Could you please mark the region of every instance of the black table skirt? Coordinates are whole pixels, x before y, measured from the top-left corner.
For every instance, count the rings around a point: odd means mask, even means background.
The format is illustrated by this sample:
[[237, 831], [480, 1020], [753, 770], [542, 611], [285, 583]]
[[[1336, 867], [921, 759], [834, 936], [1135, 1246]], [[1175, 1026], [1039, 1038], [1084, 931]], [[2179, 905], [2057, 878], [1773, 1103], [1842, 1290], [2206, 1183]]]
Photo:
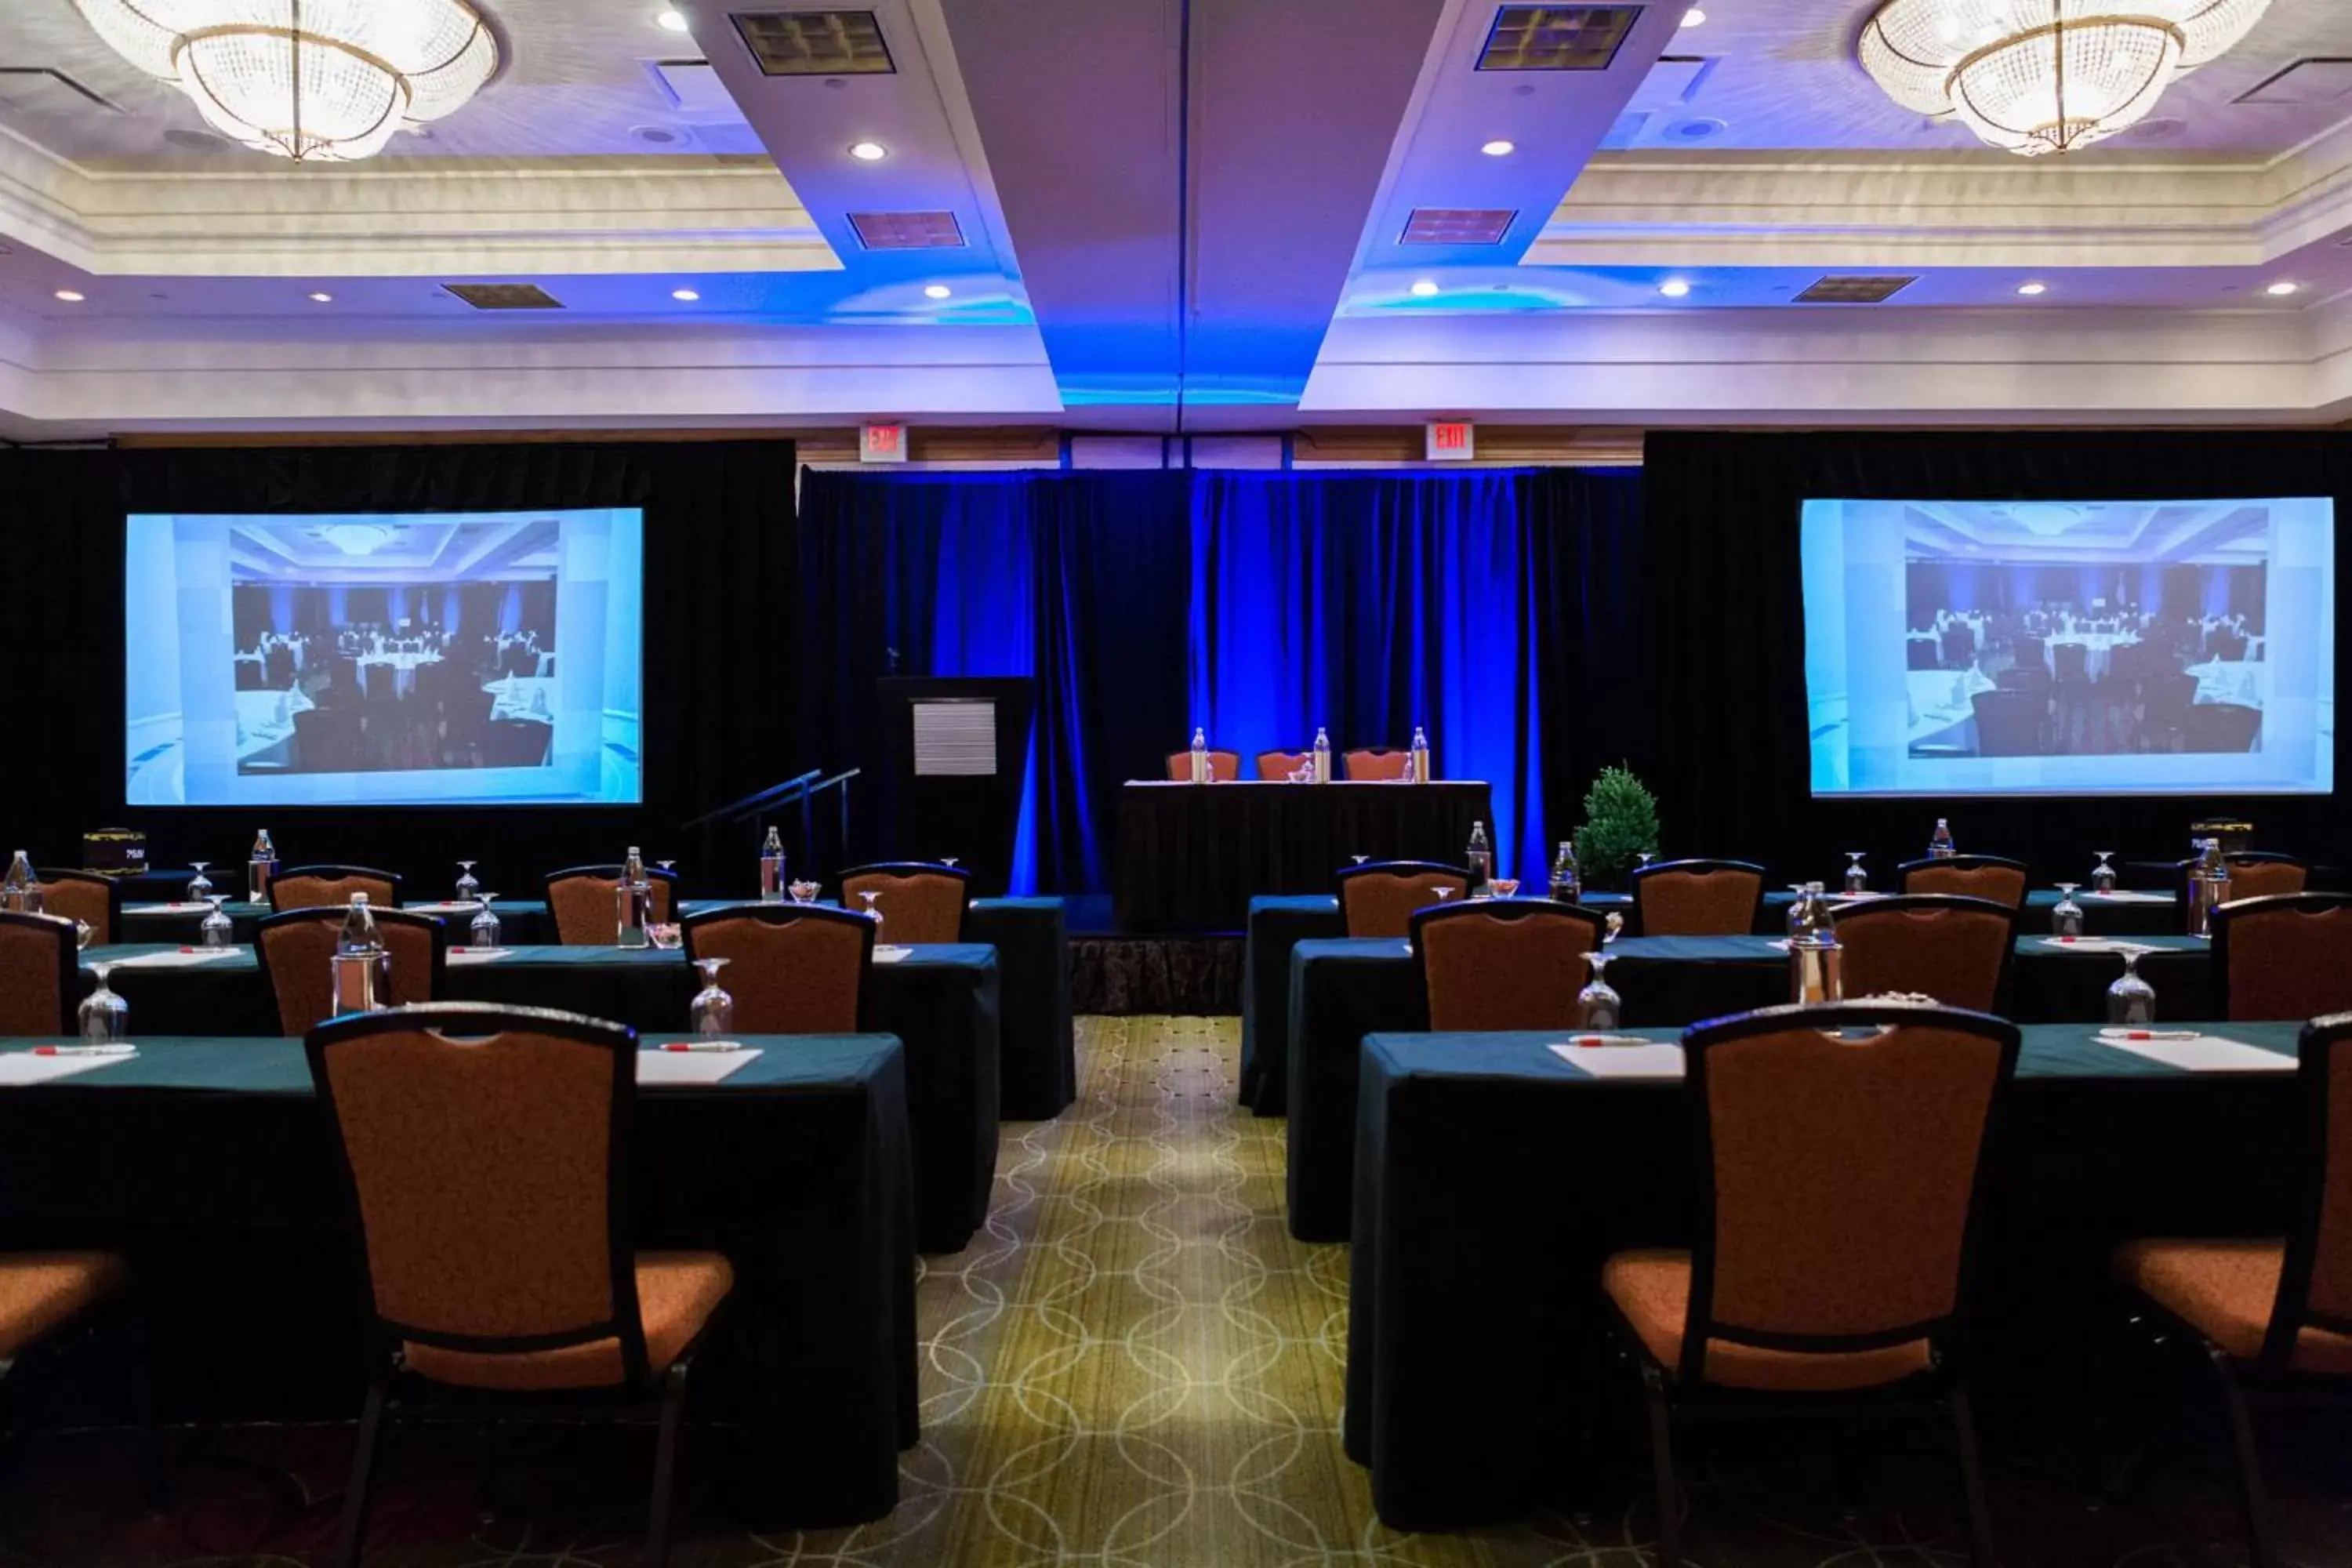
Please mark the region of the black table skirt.
[[1129, 930], [1242, 930], [1253, 895], [1328, 892], [1336, 871], [1360, 854], [1375, 859], [1420, 858], [1459, 864], [1475, 822], [1485, 821], [1493, 834], [1490, 788], [1486, 783], [1297, 784], [1245, 783], [1204, 785], [1129, 783], [1122, 791], [1114, 879], [1114, 913]]
[[[764, 1053], [720, 1085], [645, 1090], [633, 1133], [636, 1239], [643, 1247], [716, 1249], [731, 1259], [737, 1286], [692, 1381], [691, 1417], [744, 1425], [730, 1493], [755, 1529], [821, 1528], [883, 1518], [898, 1499], [898, 1451], [918, 1439], [919, 1394], [912, 1197], [904, 1054], [895, 1040], [869, 1036], [760, 1038]], [[333, 1129], [313, 1096], [299, 1040], [147, 1037], [136, 1060], [51, 1085], [0, 1090], [0, 1246], [119, 1247], [132, 1258], [167, 1419], [349, 1419], [363, 1384], [354, 1252], [337, 1205]]]
[[[993, 950], [975, 943], [912, 948], [907, 961], [874, 966], [868, 1026], [904, 1042], [915, 1163], [919, 1245], [927, 1253], [960, 1252], [987, 1218], [999, 1142], [999, 974]], [[698, 979], [679, 953], [582, 947], [515, 948], [506, 959], [449, 968], [446, 999], [558, 1008], [626, 1024], [646, 1033], [684, 1027]], [[274, 1005], [249, 951], [203, 968], [116, 969], [110, 983], [129, 1005], [132, 1034], [260, 1036], [278, 1027]], [[89, 958], [119, 956], [139, 949], [92, 949]]]
[[[1680, 1084], [1585, 1079], [1544, 1052], [1541, 1036], [1384, 1036], [1366, 1043], [1344, 1423], [1347, 1452], [1369, 1466], [1380, 1518], [1397, 1531], [1439, 1530], [1519, 1515], [1557, 1496], [1576, 1461], [1576, 1428], [1592, 1411], [1589, 1350], [1600, 1331], [1598, 1278], [1604, 1258], [1622, 1247], [1689, 1245], [1687, 1121]], [[2181, 1074], [2081, 1041], [2089, 1029], [2032, 1028], [1985, 1193], [1976, 1376], [1980, 1385], [2063, 1390], [2075, 1386], [2109, 1247], [2139, 1236], [2280, 1235], [2290, 1211], [2293, 1074]], [[2228, 1026], [2231, 1036], [2291, 1052], [2295, 1025]]]

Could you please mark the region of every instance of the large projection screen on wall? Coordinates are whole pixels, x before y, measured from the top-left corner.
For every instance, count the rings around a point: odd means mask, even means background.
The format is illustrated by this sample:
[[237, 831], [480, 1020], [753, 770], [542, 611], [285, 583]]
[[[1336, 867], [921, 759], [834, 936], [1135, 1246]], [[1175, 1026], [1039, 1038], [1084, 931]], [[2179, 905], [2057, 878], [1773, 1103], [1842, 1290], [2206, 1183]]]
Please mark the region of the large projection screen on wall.
[[1801, 521], [1811, 789], [1814, 796], [2326, 794], [2334, 787], [2334, 501], [2288, 498], [2113, 501], [1806, 500]]
[[132, 515], [126, 521], [125, 795], [131, 805], [385, 805], [635, 804], [642, 800], [641, 671], [642, 512], [623, 509], [409, 514]]

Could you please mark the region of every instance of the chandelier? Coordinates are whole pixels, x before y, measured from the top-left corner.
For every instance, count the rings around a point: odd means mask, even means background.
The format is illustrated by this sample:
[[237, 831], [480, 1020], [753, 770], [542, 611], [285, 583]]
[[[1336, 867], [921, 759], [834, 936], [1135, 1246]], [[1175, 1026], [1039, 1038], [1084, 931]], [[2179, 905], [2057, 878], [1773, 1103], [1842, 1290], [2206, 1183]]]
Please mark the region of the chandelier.
[[2267, 9], [2271, 0], [1885, 0], [1862, 30], [1859, 60], [1895, 102], [1927, 116], [1956, 114], [1985, 142], [2027, 156], [2074, 150], [2113, 135], [2147, 115], [2172, 79], [2217, 58], [2239, 42]]
[[436, 120], [461, 106], [488, 80], [498, 64], [497, 44], [479, 14], [465, 0], [74, 0], [103, 40], [142, 70], [181, 87], [213, 128], [247, 147], [299, 161], [357, 160], [376, 154], [399, 127]]

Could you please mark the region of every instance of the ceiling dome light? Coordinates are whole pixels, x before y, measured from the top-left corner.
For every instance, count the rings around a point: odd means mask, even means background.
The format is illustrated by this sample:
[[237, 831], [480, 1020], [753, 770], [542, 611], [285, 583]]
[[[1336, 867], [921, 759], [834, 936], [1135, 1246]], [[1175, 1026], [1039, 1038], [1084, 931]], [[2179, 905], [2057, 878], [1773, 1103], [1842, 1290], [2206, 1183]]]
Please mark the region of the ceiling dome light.
[[868, 140], [853, 142], [847, 150], [851, 156], [861, 161], [871, 162], [880, 161], [887, 156], [887, 149], [881, 143]]
[[1424, 279], [1414, 281], [1410, 287], [1409, 292], [1413, 296], [1419, 298], [1426, 298], [1434, 297], [1439, 291], [1439, 285], [1433, 279]]
[[1680, 20], [1679, 26], [1685, 28], [1694, 27], [1703, 25], [1707, 19], [1706, 12], [1694, 5], [1686, 10]]
[[674, 300], [684, 302], [694, 302], [699, 300], [700, 297], [698, 291], [690, 288], [680, 288], [672, 290], [671, 297]]
[[212, 128], [249, 148], [299, 161], [352, 161], [380, 153], [396, 130], [439, 119], [462, 106], [490, 79], [499, 61], [497, 44], [482, 18], [466, 0], [73, 0], [101, 39], [140, 69], [181, 88]]
[[2265, 289], [2266, 294], [2274, 297], [2285, 297], [2293, 295], [2299, 291], [2300, 285], [2294, 281], [2282, 279], [2269, 284]]
[[923, 291], [924, 295], [930, 300], [940, 300], [950, 298], [952, 290], [946, 285], [934, 284], [926, 287]]
[[1687, 296], [1691, 290], [1691, 286], [1687, 281], [1677, 279], [1670, 279], [1659, 284], [1658, 292], [1663, 296], [1673, 299], [1680, 299]]
[[83, 302], [86, 297], [82, 292], [68, 289], [61, 289], [55, 291], [54, 298], [62, 302], [74, 303]]
[[311, 301], [322, 304], [331, 302], [333, 297], [331, 293], [323, 291], [313, 291], [307, 296]]
[[1509, 140], [1497, 139], [1486, 142], [1480, 149], [1484, 154], [1494, 157], [1507, 156], [1516, 151], [1516, 144]]
[[320, 526], [317, 531], [320, 536], [343, 554], [352, 556], [369, 556], [393, 540], [394, 531], [389, 525], [372, 523], [339, 523]]
[[2147, 117], [2172, 79], [2213, 60], [2239, 42], [2268, 8], [2271, 0], [1885, 0], [1862, 30], [1859, 60], [1893, 100], [1906, 110], [1931, 116], [1956, 115], [1988, 144], [2029, 156], [2072, 151], [2111, 136]]
[[689, 19], [678, 10], [671, 8], [659, 12], [655, 19], [656, 26], [665, 30], [677, 33], [684, 33], [689, 30]]
[[2046, 284], [2037, 281], [2029, 281], [2020, 285], [2015, 291], [2021, 296], [2037, 297], [2046, 292]]

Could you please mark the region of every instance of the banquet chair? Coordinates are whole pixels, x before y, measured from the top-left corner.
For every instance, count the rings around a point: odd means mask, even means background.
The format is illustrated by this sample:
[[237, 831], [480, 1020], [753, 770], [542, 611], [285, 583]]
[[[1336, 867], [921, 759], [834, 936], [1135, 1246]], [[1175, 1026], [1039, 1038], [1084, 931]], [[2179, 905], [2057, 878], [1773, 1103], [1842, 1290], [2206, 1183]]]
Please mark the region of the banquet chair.
[[[1205, 752], [1211, 782], [1237, 782], [1240, 777], [1241, 758], [1238, 752], [1211, 749]], [[1167, 777], [1170, 782], [1187, 783], [1191, 781], [1191, 752], [1187, 751], [1170, 752], [1167, 758]]]
[[1412, 755], [1407, 749], [1367, 748], [1347, 751], [1342, 757], [1343, 777], [1349, 781], [1365, 782], [1399, 782], [1407, 778]]
[[819, 905], [763, 904], [725, 907], [689, 916], [681, 925], [687, 959], [727, 958], [718, 982], [734, 999], [734, 1026], [751, 1034], [846, 1034], [865, 1029], [877, 924], [859, 914]]
[[2191, 703], [2181, 719], [2182, 751], [2192, 753], [2245, 753], [2255, 749], [2263, 721], [2263, 710], [2244, 704], [2231, 702]]
[[969, 901], [970, 872], [966, 868], [923, 862], [875, 863], [845, 870], [842, 880], [842, 905], [853, 914], [864, 913], [864, 893], [877, 892], [876, 905], [892, 943], [919, 944], [951, 943], [961, 941], [964, 917]]
[[2210, 920], [2216, 1005], [2220, 1017], [2231, 1020], [2303, 1020], [2352, 1010], [2352, 896], [2338, 894], [2292, 894], [2238, 900], [2215, 907]]
[[2141, 687], [2143, 702], [2140, 727], [2141, 751], [2153, 750], [2158, 741], [2181, 736], [2200, 683], [2196, 677], [2168, 670], [2142, 677]]
[[137, 1365], [135, 1393], [142, 1436], [142, 1477], [150, 1510], [159, 1512], [168, 1506], [169, 1490], [163, 1436], [155, 1420], [144, 1321], [129, 1299], [130, 1268], [121, 1255], [93, 1250], [0, 1252], [0, 1380], [5, 1380], [21, 1361], [58, 1346], [70, 1331], [109, 1315], [119, 1319]]
[[1409, 918], [1410, 942], [1424, 984], [1430, 1029], [1436, 1031], [1569, 1029], [1578, 1024], [1577, 994], [1590, 973], [1584, 954], [1600, 951], [1605, 927], [1602, 916], [1584, 908], [1540, 900], [1510, 899], [1441, 904], [1419, 910]]
[[[2308, 863], [2294, 856], [2274, 852], [2243, 850], [2225, 853], [2222, 858], [2231, 876], [2229, 897], [2232, 900], [2299, 894], [2305, 890], [2309, 869]], [[2200, 860], [2193, 857], [2175, 862], [2171, 868], [2170, 887], [2185, 915], [2190, 875]]]
[[68, 919], [0, 910], [0, 1036], [75, 1036], [79, 984], [79, 963], [76, 930]]
[[1958, 896], [1988, 900], [2017, 910], [2024, 906], [2030, 882], [2030, 869], [2023, 862], [1989, 855], [1957, 855], [1948, 857], [1924, 858], [1903, 863], [1897, 869], [1904, 894]]
[[483, 745], [485, 767], [538, 767], [545, 764], [551, 748], [552, 724], [529, 719], [492, 720], [485, 725]]
[[1442, 902], [1439, 889], [1451, 889], [1444, 897], [1460, 897], [1470, 885], [1470, 875], [1465, 869], [1431, 861], [1402, 860], [1369, 862], [1344, 868], [1338, 873], [1340, 908], [1346, 921], [1346, 934], [1351, 938], [1403, 938], [1409, 935], [1410, 917], [1419, 909]]
[[2300, 1034], [2296, 1089], [2300, 1108], [2291, 1123], [2296, 1174], [2291, 1217], [2284, 1237], [2210, 1239], [2157, 1238], [2127, 1242], [2111, 1255], [2111, 1271], [2140, 1307], [2151, 1308], [2150, 1327], [2186, 1331], [2198, 1342], [2219, 1390], [2233, 1449], [2242, 1519], [2252, 1568], [2284, 1568], [2273, 1537], [2251, 1415], [2255, 1405], [2345, 1404], [2352, 1394], [2352, 1052], [2343, 1043], [2352, 1033], [2352, 1014], [2312, 1018]]
[[1688, 858], [1648, 864], [1631, 874], [1633, 934], [1644, 936], [1689, 935], [1745, 935], [1754, 931], [1762, 897], [1764, 868], [1752, 863], [1727, 859]]
[[2032, 756], [2048, 752], [2049, 690], [2046, 678], [2026, 688], [1976, 691], [1969, 700], [1977, 731], [1977, 755], [1984, 757]]
[[666, 1563], [677, 1427], [690, 1365], [709, 1324], [734, 1285], [730, 1262], [714, 1251], [636, 1251], [629, 1139], [635, 1100], [636, 1035], [625, 1026], [549, 1010], [446, 1003], [339, 1018], [310, 1031], [306, 1050], [315, 1088], [341, 1137], [342, 1187], [362, 1245], [362, 1305], [369, 1328], [369, 1377], [338, 1534], [337, 1563], [351, 1568], [359, 1562], [379, 1437], [411, 1405], [455, 1407], [477, 1415], [541, 1414], [567, 1420], [592, 1414], [658, 1421], [646, 1560]]
[[1987, 1013], [2001, 1011], [2015, 935], [2016, 910], [1993, 900], [1953, 895], [1910, 895], [1874, 899], [1843, 908], [1835, 916], [1844, 994], [1856, 998], [1895, 993], [1928, 995], [1943, 1005]]
[[366, 868], [335, 865], [313, 865], [287, 868], [271, 879], [268, 889], [271, 909], [278, 912], [321, 907], [346, 908], [352, 893], [365, 893], [373, 910], [397, 910], [401, 878], [393, 873]]
[[1286, 782], [1294, 774], [1311, 762], [1312, 753], [1308, 752], [1290, 752], [1276, 750], [1259, 752], [1255, 759], [1256, 776], [1261, 781]]
[[[560, 945], [614, 945], [618, 927], [616, 894], [624, 867], [618, 864], [573, 867], [552, 873], [547, 878], [547, 899]], [[648, 866], [644, 872], [649, 886], [650, 922], [669, 923], [676, 907], [677, 873]]]
[[91, 927], [90, 945], [106, 945], [116, 942], [121, 930], [121, 891], [118, 879], [82, 870], [42, 868], [35, 872], [45, 896], [46, 912], [68, 920], [79, 920]]
[[1602, 1266], [1601, 1287], [1637, 1361], [1646, 1395], [1658, 1513], [1658, 1561], [1668, 1568], [1682, 1562], [1671, 1431], [1675, 1418], [1907, 1405], [1942, 1408], [1955, 1437], [1973, 1560], [1995, 1562], [1973, 1423], [1958, 1355], [1970, 1303], [1974, 1218], [1990, 1133], [2015, 1069], [2021, 1037], [2015, 1026], [1980, 1013], [1902, 1003], [1775, 1007], [1698, 1026], [1684, 1035], [1696, 1214], [1694, 1248], [1619, 1251]]
[[[332, 1014], [332, 964], [347, 908], [318, 907], [288, 910], [264, 918], [256, 928], [254, 949], [257, 966], [273, 998], [284, 1037], [300, 1037]], [[372, 898], [370, 912], [390, 961], [389, 1001], [394, 1005], [433, 1001], [443, 992], [446, 971], [447, 929], [443, 920], [424, 914], [375, 906]]]

